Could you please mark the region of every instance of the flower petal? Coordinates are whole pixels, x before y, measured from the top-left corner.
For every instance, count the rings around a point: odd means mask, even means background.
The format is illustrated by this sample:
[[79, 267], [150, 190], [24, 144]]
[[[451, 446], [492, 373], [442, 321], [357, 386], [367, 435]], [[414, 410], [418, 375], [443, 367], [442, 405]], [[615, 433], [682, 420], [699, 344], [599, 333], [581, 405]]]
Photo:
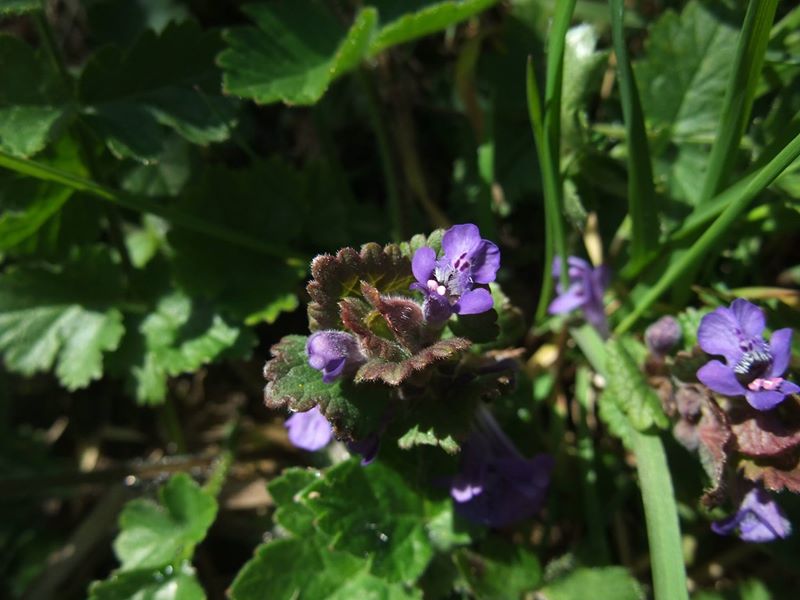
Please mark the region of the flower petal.
[[721, 307], [703, 317], [698, 328], [698, 342], [700, 346], [706, 353], [725, 357], [729, 365], [733, 365], [741, 358], [740, 339], [736, 332], [739, 328], [739, 324], [731, 311], [727, 308]]
[[432, 278], [436, 260], [436, 253], [431, 247], [423, 246], [416, 251], [412, 260], [412, 271], [416, 280], [423, 285]]
[[435, 324], [441, 324], [448, 320], [453, 313], [453, 309], [446, 298], [436, 293], [427, 294], [427, 296], [423, 303], [423, 313], [426, 321]]
[[296, 413], [286, 420], [285, 425], [288, 430], [288, 436], [290, 440], [295, 446], [306, 450], [313, 451], [319, 450], [328, 444], [332, 438], [332, 429], [326, 418], [322, 414], [317, 406], [308, 411], [300, 413]]
[[756, 305], [742, 298], [737, 298], [731, 304], [730, 309], [733, 314], [746, 338], [750, 339], [755, 338], [760, 338], [765, 327], [765, 317], [763, 311]]
[[742, 540], [752, 542], [766, 542], [781, 538], [787, 537], [791, 531], [791, 524], [785, 516], [779, 505], [762, 489], [754, 488], [744, 497], [739, 510], [739, 536]]
[[562, 314], [570, 312], [582, 306], [586, 301], [585, 293], [582, 286], [576, 284], [571, 286], [566, 292], [557, 296], [549, 305], [548, 310], [549, 314]]
[[473, 224], [460, 224], [453, 226], [446, 231], [442, 239], [442, 246], [445, 255], [450, 263], [465, 253], [471, 254], [481, 241], [481, 237], [477, 226]]
[[754, 408], [761, 411], [770, 410], [779, 404], [785, 399], [785, 395], [782, 391], [772, 390], [763, 390], [755, 391], [747, 390], [745, 396], [749, 404]]
[[716, 360], [712, 360], [706, 364], [697, 371], [697, 376], [699, 380], [713, 391], [729, 396], [739, 396], [744, 395], [747, 391], [736, 378], [734, 373], [731, 368]]
[[498, 247], [493, 243], [487, 240], [482, 240], [474, 251], [471, 261], [472, 266], [471, 269], [472, 278], [476, 283], [485, 284], [495, 281], [497, 271], [500, 265], [500, 252]]
[[800, 386], [790, 381], [783, 380], [779, 387], [779, 391], [785, 395], [796, 394], [800, 391]]
[[490, 310], [493, 306], [493, 299], [490, 292], [482, 287], [463, 293], [455, 307], [457, 313], [462, 315], [479, 314]]
[[770, 341], [770, 349], [773, 359], [770, 376], [775, 377], [781, 376], [787, 370], [791, 356], [791, 349], [792, 329], [788, 328], [784, 328], [773, 332]]

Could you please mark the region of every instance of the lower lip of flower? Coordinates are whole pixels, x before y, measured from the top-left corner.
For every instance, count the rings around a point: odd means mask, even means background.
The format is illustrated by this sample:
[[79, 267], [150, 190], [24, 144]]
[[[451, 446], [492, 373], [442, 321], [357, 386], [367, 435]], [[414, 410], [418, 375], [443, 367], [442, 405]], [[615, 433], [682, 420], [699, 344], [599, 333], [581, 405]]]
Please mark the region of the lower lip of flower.
[[746, 386], [752, 391], [773, 391], [778, 389], [783, 381], [783, 378], [779, 377], [775, 377], [771, 378], [756, 378]]

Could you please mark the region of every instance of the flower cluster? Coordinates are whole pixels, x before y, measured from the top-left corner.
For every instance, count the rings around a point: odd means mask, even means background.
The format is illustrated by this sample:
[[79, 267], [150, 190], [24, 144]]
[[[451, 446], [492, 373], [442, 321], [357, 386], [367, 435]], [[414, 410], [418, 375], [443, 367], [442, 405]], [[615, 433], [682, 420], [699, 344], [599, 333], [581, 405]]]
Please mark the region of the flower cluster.
[[[411, 260], [391, 254], [395, 249], [369, 247], [358, 254], [346, 248], [335, 256], [323, 255], [312, 264], [314, 279], [308, 288], [313, 300], [309, 310], [313, 328], [320, 328], [306, 339], [304, 350], [306, 365], [320, 372], [322, 383], [332, 386], [330, 393], [311, 380], [317, 397], [310, 402], [299, 400], [280, 384], [298, 362], [288, 362], [301, 347], [289, 352], [287, 344], [273, 348], [274, 358], [265, 372], [269, 382], [266, 396], [276, 405], [296, 410], [285, 422], [290, 441], [296, 446], [311, 451], [323, 449], [335, 436], [345, 438], [349, 451], [360, 454], [364, 466], [376, 457], [381, 437], [391, 425], [400, 427], [394, 420], [398, 411], [408, 410], [408, 399], [423, 393], [440, 402], [461, 398], [456, 387], [476, 378], [468, 374], [455, 380], [451, 368], [434, 369], [446, 359], [455, 357], [469, 346], [469, 340], [442, 333], [452, 315], [472, 315], [490, 311], [495, 304], [487, 285], [494, 281], [501, 262], [497, 245], [481, 237], [479, 230], [473, 223], [452, 226], [441, 237], [441, 256], [437, 256], [433, 241], [417, 249]], [[534, 515], [541, 508], [549, 483], [553, 460], [544, 454], [528, 459], [521, 455], [479, 399], [473, 430], [467, 428], [474, 405], [468, 406], [462, 432], [455, 436], [462, 441], [459, 471], [450, 481], [451, 496], [460, 515], [490, 527], [502, 527]], [[374, 390], [384, 384], [383, 398], [391, 399], [371, 434], [353, 440], [352, 429], [341, 436], [337, 421], [346, 412], [331, 406], [341, 395], [358, 394], [362, 382]], [[501, 374], [517, 367], [497, 360], [490, 371]], [[408, 296], [414, 292], [422, 292], [421, 303]], [[438, 373], [436, 385], [431, 384], [432, 371]], [[426, 376], [415, 375], [430, 369]]]
[[[702, 318], [698, 331], [698, 344], [704, 352], [715, 357], [697, 370], [696, 378], [710, 390], [734, 400], [722, 402], [722, 408], [707, 391], [696, 395], [700, 402], [695, 408], [694, 425], [689, 425], [691, 419], [683, 422], [683, 430], [695, 432], [696, 444], [702, 444], [709, 456], [716, 456], [719, 474], [734, 451], [746, 457], [759, 457], [768, 470], [769, 459], [793, 448], [795, 435], [782, 423], [782, 419], [774, 409], [790, 395], [800, 391], [800, 387], [782, 377], [790, 362], [792, 330], [787, 328], [774, 331], [768, 343], [763, 336], [766, 325], [764, 312], [754, 304], [740, 298], [733, 301], [729, 307], [720, 307]], [[791, 526], [778, 505], [761, 486], [748, 483], [747, 493], [740, 497], [738, 510], [726, 519], [713, 523], [712, 530], [721, 535], [736, 533], [742, 540], [750, 542], [765, 542], [787, 537], [791, 531]], [[742, 487], [742, 472], [733, 464], [728, 472], [736, 487]], [[747, 473], [745, 469], [744, 476], [752, 480], [758, 480], [757, 475]], [[744, 397], [746, 404], [735, 400]], [[782, 487], [769, 484], [774, 490]]]
[[800, 391], [800, 386], [786, 380], [782, 376], [788, 367], [791, 353], [792, 329], [775, 330], [768, 344], [762, 337], [766, 324], [763, 310], [743, 299], [735, 299], [729, 308], [721, 307], [704, 317], [698, 330], [698, 342], [703, 351], [711, 355], [717, 355], [725, 359], [724, 363], [719, 360], [712, 360], [697, 371], [697, 378], [714, 392], [733, 397], [743, 396], [753, 408], [763, 411], [770, 410], [782, 402], [786, 396]]
[[557, 296], [548, 307], [548, 311], [552, 314], [565, 314], [581, 308], [587, 322], [595, 328], [601, 336], [607, 337], [609, 332], [603, 301], [603, 295], [608, 283], [610, 275], [608, 268], [604, 265], [594, 268], [586, 261], [578, 257], [570, 256], [567, 260], [568, 287], [565, 289], [560, 282], [562, 263], [561, 257], [555, 257], [552, 266], [552, 276], [558, 282], [556, 286]]

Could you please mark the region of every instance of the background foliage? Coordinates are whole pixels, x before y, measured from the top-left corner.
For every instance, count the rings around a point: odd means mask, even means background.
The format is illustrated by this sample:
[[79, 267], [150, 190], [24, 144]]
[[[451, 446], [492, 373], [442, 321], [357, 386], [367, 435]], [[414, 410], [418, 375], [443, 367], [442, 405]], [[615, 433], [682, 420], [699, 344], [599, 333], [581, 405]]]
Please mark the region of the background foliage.
[[[701, 314], [688, 306], [727, 304], [736, 295], [765, 303], [772, 327], [799, 327], [800, 147], [800, 11], [795, 2], [758, 2], [658, 0], [623, 2], [524, 0], [256, 0], [246, 3], [197, 0], [1, 0], [0, 5], [0, 576], [0, 596], [12, 598], [241, 598], [334, 598], [518, 598], [534, 592], [549, 600], [586, 597], [639, 598], [652, 593], [647, 534], [630, 452], [640, 432], [669, 426], [656, 395], [641, 376], [639, 332], [660, 314], [680, 314], [688, 351]], [[541, 517], [514, 531], [489, 531], [455, 519], [446, 489], [431, 490], [418, 475], [422, 466], [445, 469], [457, 444], [417, 429], [404, 438], [413, 451], [385, 447], [380, 461], [364, 469], [336, 448], [317, 456], [298, 451], [285, 441], [282, 413], [263, 406], [261, 368], [282, 335], [304, 333], [310, 257], [346, 246], [407, 241], [413, 234], [464, 222], [475, 222], [504, 252], [495, 305], [511, 300], [522, 312], [500, 311], [498, 348], [517, 348], [524, 362], [515, 391], [496, 401], [497, 414], [526, 455], [545, 450], [557, 459], [549, 502]], [[691, 590], [697, 599], [790, 597], [797, 584], [797, 539], [750, 547], [709, 533], [710, 515], [697, 503], [705, 483], [701, 464], [665, 434]], [[614, 267], [612, 325], [635, 334], [608, 346], [608, 363], [590, 363], [608, 381], [598, 416], [598, 385], [562, 321], [545, 316], [552, 253], [585, 254]], [[532, 88], [542, 90], [540, 135], [531, 136]], [[564, 87], [551, 81], [561, 45]], [[789, 517], [800, 515], [797, 501], [780, 496]]]

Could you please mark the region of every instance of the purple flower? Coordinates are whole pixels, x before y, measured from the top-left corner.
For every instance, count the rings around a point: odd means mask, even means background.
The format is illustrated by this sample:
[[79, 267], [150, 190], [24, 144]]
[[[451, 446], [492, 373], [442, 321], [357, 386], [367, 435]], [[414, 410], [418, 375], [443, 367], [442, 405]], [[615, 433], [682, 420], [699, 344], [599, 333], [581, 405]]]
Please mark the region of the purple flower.
[[326, 446], [331, 440], [333, 436], [332, 428], [317, 406], [308, 411], [295, 413], [285, 421], [289, 439], [296, 447], [311, 451], [316, 451]]
[[412, 271], [417, 281], [410, 286], [426, 295], [423, 307], [426, 320], [435, 323], [443, 323], [453, 314], [476, 314], [486, 312], [492, 308], [493, 300], [489, 291], [483, 288], [475, 288], [475, 284], [487, 284], [494, 281], [500, 264], [500, 251], [494, 243], [481, 238], [478, 227], [473, 224], [461, 224], [452, 227], [446, 231], [442, 239], [443, 257], [438, 259], [434, 250], [429, 247], [422, 247], [415, 252], [412, 262]]
[[645, 341], [648, 348], [652, 354], [663, 357], [667, 354], [680, 342], [682, 335], [681, 327], [676, 319], [671, 316], [664, 316], [648, 327], [645, 332]]
[[791, 353], [791, 329], [781, 329], [774, 332], [768, 345], [762, 336], [765, 325], [764, 312], [752, 303], [740, 298], [733, 301], [730, 308], [721, 307], [702, 318], [698, 331], [698, 343], [706, 353], [723, 357], [726, 363], [713, 359], [698, 370], [697, 376], [700, 381], [715, 392], [729, 396], [744, 396], [752, 407], [762, 411], [771, 409], [784, 400], [785, 396], [800, 391], [800, 386], [781, 378], [788, 367]]
[[539, 511], [544, 501], [554, 460], [549, 455], [541, 454], [531, 459], [524, 458], [500, 428], [486, 408], [480, 408], [478, 415], [478, 426], [462, 447], [460, 471], [450, 482], [450, 491], [458, 513], [471, 520], [492, 527], [504, 527], [532, 516]]
[[582, 309], [586, 321], [594, 327], [603, 336], [609, 335], [603, 302], [603, 293], [608, 284], [609, 272], [607, 266], [601, 266], [594, 268], [585, 260], [572, 256], [567, 258], [569, 286], [565, 291], [560, 282], [561, 266], [561, 258], [557, 256], [553, 259], [552, 270], [552, 275], [557, 282], [556, 289], [558, 294], [548, 307], [548, 311], [552, 314], [559, 314], [568, 313], [579, 308]]
[[[295, 413], [285, 421], [289, 439], [296, 447], [310, 451], [317, 451], [328, 445], [333, 440], [333, 429], [327, 420], [321, 413], [317, 405], [308, 411]], [[381, 439], [377, 433], [373, 433], [360, 440], [352, 441], [347, 443], [347, 447], [351, 454], [358, 454], [362, 456], [361, 464], [365, 466], [372, 462], [377, 455]]]
[[359, 349], [356, 338], [349, 333], [332, 330], [324, 330], [312, 334], [307, 340], [306, 351], [310, 366], [321, 371], [323, 375], [322, 381], [329, 384], [342, 374], [346, 368], [350, 368], [363, 362], [364, 358]]
[[766, 542], [788, 537], [791, 532], [791, 524], [775, 501], [761, 488], [754, 488], [745, 495], [737, 512], [733, 515], [723, 520], [712, 523], [711, 530], [721, 535], [728, 535], [736, 531], [741, 539], [748, 542]]

